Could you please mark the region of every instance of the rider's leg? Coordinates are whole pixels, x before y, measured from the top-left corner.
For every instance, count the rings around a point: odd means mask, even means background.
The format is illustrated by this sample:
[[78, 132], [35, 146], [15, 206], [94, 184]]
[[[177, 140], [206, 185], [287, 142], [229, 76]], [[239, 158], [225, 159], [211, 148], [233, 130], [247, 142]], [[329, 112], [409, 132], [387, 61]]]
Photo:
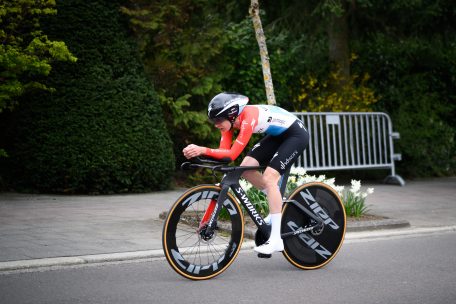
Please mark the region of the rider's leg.
[[254, 250], [260, 253], [266, 254], [270, 254], [277, 251], [282, 251], [284, 248], [280, 230], [281, 226], [281, 218], [282, 196], [279, 189], [277, 185], [280, 178], [280, 173], [276, 170], [270, 167], [267, 167], [263, 175], [263, 181], [266, 186], [268, 200], [270, 209], [271, 223], [271, 234], [269, 239], [264, 245], [260, 246], [254, 248]]
[[278, 186], [278, 183], [281, 176], [279, 172], [271, 167], [267, 167], [263, 175], [263, 183], [265, 184], [265, 188], [267, 192], [267, 195], [270, 209], [270, 213], [274, 214], [275, 213], [280, 213], [282, 206], [282, 195], [280, 194], [280, 190]]
[[[255, 187], [258, 189], [260, 189], [263, 193], [267, 195], [267, 191], [266, 186], [263, 175], [259, 171], [255, 171], [254, 170], [250, 171], [245, 171], [242, 176], [248, 181]], [[242, 160], [241, 166], [259, 166], [259, 162], [254, 158], [249, 156], [246, 156], [243, 161]], [[269, 213], [264, 219], [264, 220], [267, 224], [271, 224], [271, 216]], [[277, 185], [277, 189], [279, 189], [278, 187]]]
[[[245, 179], [251, 183], [256, 188], [261, 190], [265, 189], [266, 185], [265, 185], [263, 180], [263, 176], [259, 171], [253, 170], [248, 170], [250, 171], [245, 171], [242, 175]], [[259, 162], [254, 158], [249, 156], [246, 156], [243, 160], [241, 164], [241, 166], [259, 166]]]

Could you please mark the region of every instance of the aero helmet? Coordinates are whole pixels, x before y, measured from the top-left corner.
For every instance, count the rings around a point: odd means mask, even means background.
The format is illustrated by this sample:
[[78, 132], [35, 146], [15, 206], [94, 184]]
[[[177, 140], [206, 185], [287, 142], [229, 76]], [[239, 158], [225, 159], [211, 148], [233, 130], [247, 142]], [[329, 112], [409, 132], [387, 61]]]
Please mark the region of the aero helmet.
[[229, 121], [233, 124], [236, 118], [240, 115], [248, 101], [249, 101], [248, 97], [235, 93], [230, 93], [224, 92], [215, 96], [210, 102], [208, 106], [208, 118], [214, 123], [227, 119]]

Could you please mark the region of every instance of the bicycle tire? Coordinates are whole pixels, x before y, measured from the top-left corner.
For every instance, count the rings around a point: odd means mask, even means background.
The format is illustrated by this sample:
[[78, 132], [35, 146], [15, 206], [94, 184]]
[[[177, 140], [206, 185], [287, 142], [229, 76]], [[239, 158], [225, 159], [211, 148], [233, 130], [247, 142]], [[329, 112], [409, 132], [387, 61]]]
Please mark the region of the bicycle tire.
[[221, 223], [220, 216], [217, 220], [218, 227], [214, 232], [214, 237], [207, 241], [202, 238], [198, 230], [200, 221], [209, 205], [210, 201], [217, 198], [221, 190], [220, 186], [210, 185], [202, 185], [191, 188], [186, 192], [174, 203], [169, 212], [164, 223], [162, 243], [166, 259], [173, 269], [179, 274], [186, 278], [194, 280], [201, 280], [213, 278], [227, 269], [235, 259], [240, 250], [244, 233], [244, 220], [242, 212], [237, 201], [229, 191], [220, 214], [224, 214], [229, 218]]
[[[340, 249], [344, 239], [346, 227], [346, 216], [344, 206], [337, 192], [329, 186], [318, 182], [302, 185], [294, 190], [287, 200], [293, 200], [305, 206], [315, 214], [324, 220], [325, 224], [319, 235], [317, 231], [311, 231], [285, 238], [283, 254], [288, 261], [295, 266], [301, 269], [316, 269], [322, 267], [328, 263], [336, 256]], [[281, 233], [285, 233], [297, 230], [311, 223], [310, 217], [306, 215], [297, 207], [292, 203], [285, 203], [282, 213]]]

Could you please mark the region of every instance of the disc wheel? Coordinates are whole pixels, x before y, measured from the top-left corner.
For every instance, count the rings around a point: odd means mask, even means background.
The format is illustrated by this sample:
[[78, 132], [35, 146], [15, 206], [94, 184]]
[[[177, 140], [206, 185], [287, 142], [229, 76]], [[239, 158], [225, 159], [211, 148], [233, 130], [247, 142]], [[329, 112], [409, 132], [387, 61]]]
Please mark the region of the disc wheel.
[[[310, 210], [324, 221], [323, 227], [288, 237], [284, 239], [284, 255], [287, 260], [295, 266], [302, 269], [314, 269], [322, 267], [331, 261], [339, 251], [344, 239], [346, 227], [346, 218], [344, 206], [340, 198], [335, 190], [325, 184], [316, 182], [302, 185], [293, 191], [287, 200], [293, 200]], [[285, 204], [282, 213], [281, 233], [285, 233], [295, 231], [301, 228], [308, 227], [316, 223], [312, 219], [296, 206], [289, 202]]]
[[189, 190], [180, 197], [171, 208], [164, 223], [162, 242], [166, 259], [175, 271], [186, 278], [194, 280], [202, 280], [211, 278], [221, 273], [229, 267], [239, 252], [243, 239], [244, 228], [243, 223], [243, 216], [239, 206], [232, 194], [228, 193], [217, 221], [217, 228], [209, 235], [205, 233], [208, 223], [202, 220], [207, 218], [219, 195], [221, 188], [213, 185], [200, 185]]

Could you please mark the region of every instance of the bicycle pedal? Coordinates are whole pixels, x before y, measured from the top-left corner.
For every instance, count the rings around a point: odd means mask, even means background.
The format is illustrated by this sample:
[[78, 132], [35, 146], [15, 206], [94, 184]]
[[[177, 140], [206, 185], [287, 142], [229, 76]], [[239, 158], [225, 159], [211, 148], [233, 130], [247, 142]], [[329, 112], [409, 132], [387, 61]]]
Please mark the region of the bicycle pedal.
[[272, 256], [272, 254], [265, 254], [259, 253], [257, 254], [258, 258], [271, 258]]

